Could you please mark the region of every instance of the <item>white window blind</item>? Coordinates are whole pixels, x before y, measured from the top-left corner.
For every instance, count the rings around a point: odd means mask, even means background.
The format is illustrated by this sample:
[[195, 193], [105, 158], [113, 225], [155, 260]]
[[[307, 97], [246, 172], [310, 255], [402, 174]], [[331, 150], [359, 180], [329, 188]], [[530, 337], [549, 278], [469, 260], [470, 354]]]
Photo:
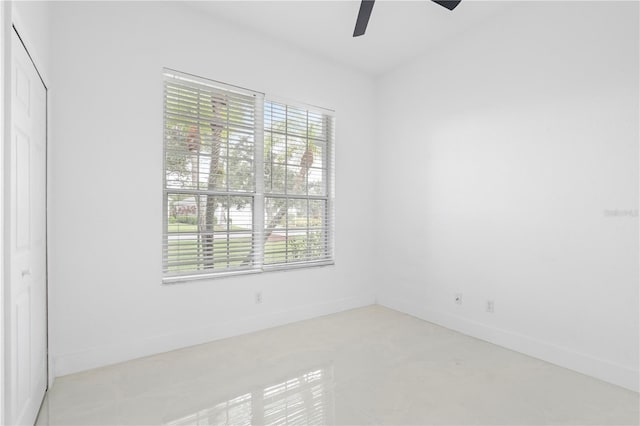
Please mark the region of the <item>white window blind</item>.
[[333, 173], [333, 117], [327, 113], [313, 111], [306, 108], [269, 101], [265, 102], [264, 170], [265, 200], [264, 261], [265, 267], [330, 262], [333, 257]]
[[262, 118], [263, 99], [260, 94], [175, 72], [166, 72], [164, 80], [165, 205], [164, 262], [164, 276], [177, 276], [254, 269], [258, 256], [255, 217], [256, 183], [256, 135], [260, 129], [257, 124]]
[[165, 69], [164, 78], [164, 197], [163, 268], [164, 278], [167, 282], [221, 275], [333, 263], [333, 168], [334, 118], [330, 111], [264, 100], [264, 94]]

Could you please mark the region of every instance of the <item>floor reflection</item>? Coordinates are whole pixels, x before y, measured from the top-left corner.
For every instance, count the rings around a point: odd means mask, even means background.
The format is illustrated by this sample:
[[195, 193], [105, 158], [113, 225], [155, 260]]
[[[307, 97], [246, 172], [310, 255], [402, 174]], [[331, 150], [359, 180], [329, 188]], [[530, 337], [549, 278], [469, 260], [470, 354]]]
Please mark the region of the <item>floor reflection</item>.
[[319, 368], [314, 368], [268, 384], [257, 388], [249, 392], [215, 403], [211, 406], [167, 423], [168, 426], [205, 425], [289, 425], [294, 424], [317, 425], [334, 424], [334, 383], [333, 366], [329, 365]]

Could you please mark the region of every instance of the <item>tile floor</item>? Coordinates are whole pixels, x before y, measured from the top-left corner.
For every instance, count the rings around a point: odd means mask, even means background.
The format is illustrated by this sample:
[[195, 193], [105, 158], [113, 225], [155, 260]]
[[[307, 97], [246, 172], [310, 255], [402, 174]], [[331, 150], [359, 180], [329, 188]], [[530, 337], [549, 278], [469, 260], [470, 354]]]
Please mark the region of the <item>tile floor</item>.
[[146, 425], [279, 424], [406, 425], [428, 424], [451, 425], [537, 425], [548, 424], [599, 425], [639, 423], [639, 395], [635, 393], [379, 306], [363, 308], [144, 358], [56, 379], [46, 399], [38, 420], [39, 425]]

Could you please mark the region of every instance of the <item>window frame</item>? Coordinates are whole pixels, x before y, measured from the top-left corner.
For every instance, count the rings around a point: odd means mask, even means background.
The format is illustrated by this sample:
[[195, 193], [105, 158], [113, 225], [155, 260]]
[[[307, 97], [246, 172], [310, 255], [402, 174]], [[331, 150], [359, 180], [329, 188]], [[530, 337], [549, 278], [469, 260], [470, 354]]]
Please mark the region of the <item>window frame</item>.
[[[335, 111], [275, 96], [266, 95], [264, 100], [265, 110], [267, 103], [272, 103], [301, 110], [305, 110], [307, 114], [311, 112], [321, 114], [327, 128], [326, 140], [324, 141], [326, 150], [326, 165], [325, 186], [326, 192], [325, 196], [309, 195], [308, 190], [306, 195], [296, 194], [288, 194], [285, 184], [285, 192], [270, 194], [264, 191], [263, 200], [270, 198], [282, 198], [298, 200], [319, 200], [326, 201], [326, 212], [325, 219], [328, 223], [324, 232], [326, 233], [325, 244], [327, 248], [328, 258], [324, 259], [271, 264], [263, 264], [263, 271], [275, 271], [331, 265], [335, 264], [335, 246], [334, 242], [335, 226], [335, 209], [334, 205], [335, 193], [335, 159], [334, 155], [335, 137]], [[263, 124], [263, 136], [268, 131]], [[263, 245], [263, 262], [264, 260], [264, 251], [266, 241]], [[283, 135], [289, 136], [288, 130]], [[264, 160], [262, 172], [264, 176]], [[265, 142], [263, 137], [263, 148]], [[308, 135], [305, 139], [309, 140]]]
[[[261, 92], [164, 67], [162, 73], [163, 95], [162, 103], [163, 125], [162, 136], [163, 140], [162, 195], [163, 226], [162, 235], [162, 284], [172, 284], [270, 272], [294, 270], [335, 265], [335, 110], [315, 106], [274, 96], [268, 96]], [[225, 192], [225, 196], [237, 196], [250, 197], [252, 201], [252, 215], [251, 246], [253, 251], [252, 264], [244, 268], [219, 270], [189, 271], [168, 274], [168, 253], [169, 195], [175, 193], [202, 195], [203, 191], [199, 189], [172, 189], [167, 187], [167, 153], [166, 118], [167, 98], [164, 90], [167, 79], [172, 77], [180, 77], [197, 82], [203, 81], [219, 90], [228, 90], [246, 94], [251, 92], [255, 97], [254, 151], [253, 162], [254, 180], [253, 191], [239, 193]], [[326, 213], [323, 220], [327, 222], [323, 227], [325, 235], [326, 255], [324, 259], [271, 264], [265, 264], [265, 248], [267, 243], [264, 239], [265, 223], [268, 219], [265, 212], [265, 204], [269, 194], [265, 192], [264, 173], [266, 164], [264, 159], [265, 139], [265, 108], [268, 103], [275, 103], [317, 114], [321, 114], [327, 128], [326, 141], [326, 169], [325, 196], [309, 196], [308, 189], [306, 195], [291, 195], [291, 199], [311, 200], [316, 199], [326, 201]], [[284, 194], [278, 194], [274, 197], [288, 197]]]

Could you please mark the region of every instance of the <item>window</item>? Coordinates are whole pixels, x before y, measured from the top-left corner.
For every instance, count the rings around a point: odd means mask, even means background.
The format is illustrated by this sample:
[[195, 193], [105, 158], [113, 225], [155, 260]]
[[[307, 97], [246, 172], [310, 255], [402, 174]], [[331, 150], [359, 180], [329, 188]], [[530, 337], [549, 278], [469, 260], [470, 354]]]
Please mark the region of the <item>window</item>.
[[329, 226], [332, 222], [330, 215], [332, 210], [330, 194], [331, 169], [330, 144], [332, 137], [332, 120], [329, 116], [303, 108], [267, 101], [265, 105], [264, 144], [265, 234], [264, 265], [289, 265], [295, 263], [324, 262], [332, 258], [331, 241], [332, 231]]
[[166, 69], [164, 76], [164, 227], [163, 261], [165, 281], [181, 281], [186, 279], [333, 263], [333, 136], [334, 118], [329, 112], [319, 109], [266, 100], [262, 94]]

